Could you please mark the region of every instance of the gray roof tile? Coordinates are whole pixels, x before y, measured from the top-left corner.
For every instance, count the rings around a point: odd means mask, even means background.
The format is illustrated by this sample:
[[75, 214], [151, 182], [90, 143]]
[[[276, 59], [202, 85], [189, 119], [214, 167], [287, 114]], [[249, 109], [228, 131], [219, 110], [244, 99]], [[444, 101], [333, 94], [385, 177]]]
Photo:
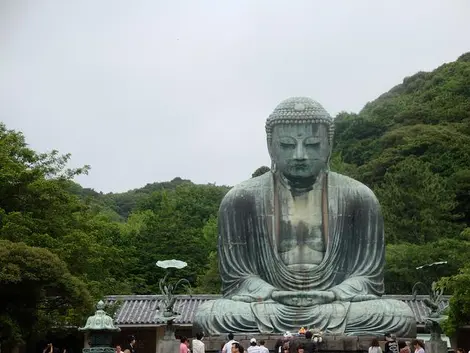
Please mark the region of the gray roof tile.
[[[122, 304], [115, 315], [115, 322], [117, 325], [144, 326], [165, 324], [160, 320], [156, 321], [154, 318], [157, 310], [163, 303], [163, 296], [159, 295], [118, 295], [116, 296], [110, 296], [106, 297], [106, 302], [111, 304], [121, 300]], [[181, 313], [181, 318], [174, 321], [176, 325], [188, 325], [192, 324], [193, 317], [196, 310], [200, 304], [209, 300], [220, 298], [220, 295], [182, 295], [177, 297], [175, 304], [175, 310]], [[426, 296], [417, 296], [417, 300], [413, 301], [411, 295], [387, 295], [382, 298], [396, 299], [400, 300], [408, 304], [415, 315], [418, 324], [423, 324], [426, 318], [429, 313], [429, 309], [425, 306], [423, 300]], [[444, 296], [442, 306], [447, 305], [451, 296]]]

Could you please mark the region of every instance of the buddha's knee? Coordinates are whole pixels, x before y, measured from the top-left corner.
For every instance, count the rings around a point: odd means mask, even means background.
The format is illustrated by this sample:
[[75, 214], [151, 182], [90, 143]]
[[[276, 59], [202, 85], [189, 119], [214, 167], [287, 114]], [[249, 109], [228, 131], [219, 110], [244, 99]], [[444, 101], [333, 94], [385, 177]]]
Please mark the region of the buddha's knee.
[[196, 327], [204, 332], [214, 334], [218, 334], [222, 332], [231, 332], [239, 330], [241, 328], [247, 332], [255, 330], [257, 326], [252, 312], [250, 303], [239, 302], [226, 299], [217, 299], [219, 300], [209, 301], [204, 303], [199, 306], [195, 314], [193, 323]]
[[377, 301], [377, 306], [382, 308], [385, 314], [389, 314], [395, 316], [399, 316], [410, 319], [415, 320], [414, 314], [409, 305], [400, 300], [390, 299], [382, 299]]
[[372, 300], [360, 302], [355, 302], [351, 303], [351, 307], [352, 311], [360, 312], [364, 315], [368, 315], [372, 316], [379, 315], [385, 315], [409, 317], [414, 317], [413, 313], [410, 307], [405, 303], [401, 301], [392, 299], [379, 299], [375, 300]]

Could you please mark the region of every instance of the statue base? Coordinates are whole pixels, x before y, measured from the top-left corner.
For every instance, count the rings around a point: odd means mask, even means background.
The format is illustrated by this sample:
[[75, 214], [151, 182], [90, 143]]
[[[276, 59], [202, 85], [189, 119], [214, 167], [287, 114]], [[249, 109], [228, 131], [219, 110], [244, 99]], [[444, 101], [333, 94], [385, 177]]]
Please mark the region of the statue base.
[[165, 338], [159, 340], [157, 344], [156, 353], [172, 353], [179, 352], [180, 341], [176, 340], [177, 339], [169, 340]]
[[445, 341], [441, 340], [430, 340], [425, 342], [425, 349], [426, 353], [447, 353], [448, 349], [447, 344]]
[[[367, 352], [373, 339], [378, 339], [383, 350], [384, 349], [385, 343], [383, 335], [377, 336], [356, 336], [334, 335], [322, 335], [322, 343], [317, 343], [318, 350], [322, 352]], [[236, 334], [234, 338], [237, 341], [246, 349], [250, 344], [250, 339], [254, 337], [259, 344], [260, 340], [265, 340], [265, 345], [270, 351], [274, 351], [276, 343], [279, 339], [287, 339], [283, 335], [277, 334], [268, 335], [258, 334]], [[219, 352], [222, 344], [227, 342], [227, 338], [225, 334], [218, 336], [214, 336], [204, 337], [205, 349], [206, 352]], [[397, 338], [397, 341], [400, 340], [410, 341], [414, 338]], [[444, 353], [442, 352], [428, 352], [428, 347], [426, 342], [426, 353]], [[298, 337], [293, 337], [290, 339], [294, 339]]]
[[165, 333], [164, 337], [157, 342], [156, 353], [172, 353], [179, 352], [179, 349], [180, 343], [175, 337], [175, 331], [172, 322], [168, 322], [165, 328]]

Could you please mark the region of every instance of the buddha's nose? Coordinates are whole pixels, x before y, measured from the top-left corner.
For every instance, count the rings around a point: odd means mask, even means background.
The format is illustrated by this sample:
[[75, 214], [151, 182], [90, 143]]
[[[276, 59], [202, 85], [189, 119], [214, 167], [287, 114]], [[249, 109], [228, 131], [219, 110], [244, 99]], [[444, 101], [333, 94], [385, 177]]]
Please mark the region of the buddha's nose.
[[298, 161], [302, 161], [306, 159], [307, 159], [306, 152], [304, 147], [302, 144], [298, 144], [295, 150], [294, 155], [294, 159]]

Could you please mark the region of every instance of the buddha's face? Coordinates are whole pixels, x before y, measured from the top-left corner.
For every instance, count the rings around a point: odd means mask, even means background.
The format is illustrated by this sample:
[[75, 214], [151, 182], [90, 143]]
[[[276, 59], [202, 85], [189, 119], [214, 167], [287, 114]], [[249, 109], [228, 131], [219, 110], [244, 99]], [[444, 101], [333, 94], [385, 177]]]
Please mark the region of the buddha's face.
[[275, 125], [273, 129], [271, 145], [271, 157], [275, 163], [277, 170], [290, 180], [315, 179], [327, 166], [330, 150], [328, 135], [328, 127], [324, 124], [283, 124]]

